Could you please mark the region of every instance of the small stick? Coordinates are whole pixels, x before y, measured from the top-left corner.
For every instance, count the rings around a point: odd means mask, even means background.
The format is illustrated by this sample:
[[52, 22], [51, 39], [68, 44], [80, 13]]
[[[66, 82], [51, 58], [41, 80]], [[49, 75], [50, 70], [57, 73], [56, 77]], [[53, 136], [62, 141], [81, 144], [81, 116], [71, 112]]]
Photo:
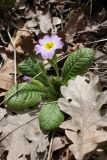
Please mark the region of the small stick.
[[22, 29], [18, 27], [15, 23], [12, 22], [11, 25], [17, 29], [17, 30], [22, 31], [26, 31], [30, 33], [31, 35], [32, 32], [36, 32], [36, 30], [34, 29], [30, 30], [26, 29]]
[[48, 155], [47, 160], [51, 160], [52, 154], [52, 148], [54, 135], [54, 133], [53, 131], [51, 141], [50, 142]]
[[45, 154], [43, 160], [46, 160], [47, 154], [47, 150], [46, 148]]
[[14, 51], [14, 68], [15, 80], [15, 84], [17, 84], [17, 66], [16, 53], [16, 49], [14, 44], [12, 40], [12, 38], [9, 31], [7, 31], [7, 33], [9, 37], [10, 41]]
[[87, 42], [84, 44], [90, 44], [102, 42], [107, 41], [107, 37], [106, 39], [102, 39], [91, 42]]

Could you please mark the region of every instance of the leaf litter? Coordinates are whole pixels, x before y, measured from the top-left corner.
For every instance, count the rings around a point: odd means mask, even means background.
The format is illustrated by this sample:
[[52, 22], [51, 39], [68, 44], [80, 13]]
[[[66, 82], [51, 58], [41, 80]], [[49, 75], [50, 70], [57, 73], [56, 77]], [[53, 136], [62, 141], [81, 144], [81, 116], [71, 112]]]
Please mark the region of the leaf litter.
[[7, 54], [2, 52], [1, 54], [0, 54], [3, 59], [3, 63], [0, 70], [0, 88], [5, 90], [9, 90], [10, 88], [14, 83], [14, 76], [11, 75], [14, 73], [14, 62], [13, 55], [11, 56], [7, 55]]
[[[59, 35], [65, 35], [65, 40], [68, 46], [67, 51], [71, 50], [75, 50], [79, 47], [84, 46], [89, 46], [93, 48], [97, 51], [99, 51], [104, 55], [99, 57], [101, 58], [96, 58], [94, 62], [93, 67], [91, 70], [100, 76], [100, 81], [105, 88], [107, 88], [106, 77], [106, 62], [106, 40], [103, 42], [107, 28], [106, 21], [106, 12], [105, 8], [100, 10], [96, 17], [92, 11], [91, 19], [86, 16], [87, 14], [82, 10], [78, 9], [79, 0], [78, 3], [72, 1], [66, 0], [60, 1], [53, 0], [47, 1], [35, 1], [35, 0], [31, 2], [27, 1], [23, 1], [18, 0], [16, 3], [16, 7], [18, 7], [18, 13], [16, 10], [14, 15], [15, 16], [11, 15], [12, 19], [10, 20], [17, 26], [11, 25], [11, 30], [14, 30], [14, 34], [12, 34], [13, 41], [16, 45], [17, 55], [21, 54], [25, 54], [33, 51], [33, 47], [34, 45], [32, 39], [33, 35], [31, 34], [32, 32], [37, 34], [41, 31], [45, 33], [51, 28], [55, 32], [57, 31]], [[66, 135], [64, 133], [62, 138], [60, 134], [53, 139], [53, 158], [56, 152], [60, 153], [59, 154], [59, 159], [65, 159], [64, 150], [66, 154], [66, 159], [71, 159], [71, 152], [76, 153], [74, 154], [77, 158], [80, 154], [82, 158], [86, 153], [87, 153], [96, 148], [97, 144], [101, 141], [105, 141], [107, 134], [103, 127], [107, 126], [106, 125], [106, 115], [100, 117], [99, 111], [101, 107], [100, 104], [98, 110], [92, 113], [92, 111], [95, 106], [101, 99], [105, 100], [104, 98], [105, 96], [103, 92], [97, 90], [96, 83], [98, 82], [98, 78], [95, 76], [89, 76], [89, 78], [85, 77], [79, 77], [78, 87], [81, 83], [80, 89], [86, 91], [83, 87], [89, 87], [87, 91], [88, 95], [83, 97], [78, 94], [78, 91], [75, 96], [70, 91], [69, 97], [73, 96], [72, 102], [67, 102], [67, 111], [63, 110], [72, 117], [72, 119], [65, 121], [61, 126], [65, 131]], [[14, 115], [1, 107], [0, 121], [0, 125], [1, 139], [5, 137], [1, 143], [4, 147], [4, 151], [8, 150], [7, 159], [18, 160], [16, 159], [26, 160], [28, 155], [30, 154], [31, 160], [40, 159], [39, 155], [41, 151], [43, 154], [49, 145], [49, 141], [41, 131], [38, 123], [38, 119], [32, 120], [33, 117], [28, 114], [19, 115]], [[0, 54], [8, 57], [5, 62], [7, 62], [1, 67], [0, 86], [2, 91], [8, 90], [13, 83], [13, 77], [9, 73], [14, 73], [13, 68], [13, 59], [9, 58], [6, 52]], [[73, 121], [72, 108], [71, 107], [68, 113], [69, 106], [68, 104], [75, 102], [75, 98], [78, 102], [73, 104], [74, 106], [83, 107], [79, 102], [82, 98], [82, 103], [89, 106], [94, 107], [92, 108], [88, 107], [89, 112], [84, 112], [84, 115], [79, 118], [79, 112], [74, 112], [78, 119]], [[7, 29], [7, 20], [5, 24], [2, 19], [2, 21], [0, 21], [1, 31], [3, 28]], [[1, 44], [4, 48], [5, 51], [9, 50], [9, 54], [13, 52], [11, 47], [8, 46], [8, 49], [1, 41]], [[81, 125], [81, 124], [85, 115], [87, 120], [85, 120], [86, 124], [82, 128]], [[24, 27], [19, 25], [19, 21], [24, 19]], [[90, 83], [88, 84], [83, 80], [90, 79]], [[2, 30], [2, 34], [4, 41], [6, 36]], [[75, 129], [79, 133], [71, 131], [71, 129]], [[81, 142], [81, 134], [85, 134]], [[74, 94], [78, 89], [80, 88], [74, 88]], [[97, 103], [93, 105], [88, 105], [93, 103], [95, 102]], [[66, 136], [71, 140], [70, 141], [66, 139]], [[96, 130], [96, 126], [99, 126], [98, 130]], [[93, 2], [93, 6], [95, 7], [95, 2]], [[89, 120], [87, 118], [87, 113], [89, 116]], [[82, 144], [83, 148], [80, 146], [79, 143]], [[64, 140], [64, 144], [60, 143]], [[90, 111], [93, 116], [90, 116]], [[41, 157], [44, 158], [44, 153]], [[98, 41], [102, 39], [102, 42]], [[8, 82], [4, 81], [8, 79]], [[83, 129], [87, 127], [87, 130]], [[79, 147], [80, 151], [77, 151]], [[73, 89], [68, 86], [71, 90]], [[90, 10], [90, 5], [88, 9]], [[21, 60], [23, 58], [20, 56]], [[96, 121], [100, 119], [97, 123]], [[44, 13], [44, 9], [46, 10]], [[96, 19], [94, 19], [94, 15]], [[105, 64], [103, 63], [105, 60]], [[6, 137], [4, 136], [9, 135]]]
[[[8, 152], [7, 160], [13, 159], [17, 160], [21, 159], [26, 160], [26, 156], [30, 154], [32, 160], [38, 159], [39, 158], [38, 153], [41, 152], [43, 153], [46, 149], [49, 143], [47, 138], [42, 132], [39, 127], [39, 124], [37, 116], [35, 119], [35, 115], [36, 113], [31, 116], [30, 114], [26, 113], [27, 114], [17, 115], [9, 115], [0, 122], [0, 126], [1, 130], [2, 130], [0, 139], [1, 143], [5, 148]], [[5, 112], [4, 110], [4, 114], [6, 114]], [[3, 111], [2, 112], [3, 114]]]
[[64, 129], [65, 129], [66, 136], [74, 143], [69, 146], [70, 149], [74, 154], [77, 160], [82, 160], [86, 154], [92, 151], [96, 148], [98, 143], [105, 141], [106, 141], [107, 137], [107, 133], [104, 129], [107, 125], [107, 115], [101, 116], [100, 114], [100, 110], [102, 106], [102, 105], [107, 103], [107, 91], [101, 92], [98, 88], [98, 80], [99, 82], [98, 76], [94, 76], [89, 74], [88, 80], [86, 76], [80, 77], [82, 76], [77, 76], [75, 80], [69, 80], [68, 82], [68, 86], [62, 86], [61, 88], [61, 92], [64, 97], [65, 98], [60, 98], [58, 103], [60, 107], [61, 110], [66, 113], [72, 117], [71, 119], [64, 122], [63, 123], [60, 127]]

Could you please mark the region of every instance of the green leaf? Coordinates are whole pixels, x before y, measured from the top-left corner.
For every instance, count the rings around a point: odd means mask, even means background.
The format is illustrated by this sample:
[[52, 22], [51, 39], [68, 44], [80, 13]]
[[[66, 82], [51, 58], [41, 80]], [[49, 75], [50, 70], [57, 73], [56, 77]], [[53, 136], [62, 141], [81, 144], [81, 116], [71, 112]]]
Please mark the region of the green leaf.
[[57, 104], [55, 103], [46, 103], [48, 104], [44, 105], [40, 111], [39, 121], [41, 129], [44, 131], [47, 131], [54, 130], [59, 127], [59, 126], [64, 120], [64, 115], [60, 110]]
[[38, 63], [36, 59], [32, 57], [33, 58], [30, 57], [26, 59], [21, 62], [18, 66], [18, 68], [19, 72], [23, 74], [24, 75], [26, 75], [30, 77], [34, 77], [41, 72], [42, 72], [36, 79], [41, 81], [44, 85], [48, 86], [48, 84], [46, 76], [42, 71], [42, 70], [39, 63]]
[[[22, 83], [14, 86], [6, 93], [5, 98], [6, 100], [9, 97], [11, 97], [4, 103], [8, 106], [6, 107], [12, 111], [16, 112], [20, 112], [27, 111], [27, 110], [32, 108], [33, 109], [41, 100], [41, 93], [37, 91], [36, 87], [34, 85], [25, 83]], [[23, 86], [25, 87], [22, 87]]]
[[86, 70], [90, 67], [93, 61], [94, 56], [93, 51], [92, 49], [88, 48], [82, 48], [80, 49], [75, 52], [70, 54], [68, 58], [66, 60], [62, 69], [62, 78], [64, 83], [65, 81], [65, 83], [69, 80], [67, 79], [72, 79], [76, 77], [77, 75], [84, 74]]
[[61, 97], [60, 86], [61, 88], [61, 80], [60, 80], [56, 77], [53, 76], [50, 82], [51, 82], [52, 86], [52, 89], [51, 86], [48, 90], [50, 94], [49, 100], [54, 101]]
[[24, 75], [26, 75], [32, 77], [33, 77], [37, 74], [41, 72], [41, 69], [39, 65], [35, 59], [29, 57], [29, 58], [23, 60], [18, 66], [19, 71]]

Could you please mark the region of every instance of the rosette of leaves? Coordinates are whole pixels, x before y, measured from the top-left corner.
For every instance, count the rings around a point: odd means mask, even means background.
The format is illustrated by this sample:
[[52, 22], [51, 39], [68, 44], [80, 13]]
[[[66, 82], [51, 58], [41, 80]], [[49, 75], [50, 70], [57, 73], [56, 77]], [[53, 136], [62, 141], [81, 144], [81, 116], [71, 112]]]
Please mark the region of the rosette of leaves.
[[[66, 84], [69, 79], [74, 79], [77, 75], [82, 74], [83, 74], [87, 71], [89, 66], [92, 64], [93, 58], [93, 50], [89, 48], [82, 48], [77, 51], [73, 53], [70, 54], [66, 60], [62, 69], [62, 75], [60, 79], [60, 80], [56, 77], [50, 77], [46, 76], [46, 71], [44, 75], [44, 73], [43, 69], [40, 64], [39, 64], [35, 58], [30, 58], [26, 59], [20, 63], [18, 67], [21, 74], [26, 75], [30, 77], [34, 77], [40, 73], [42, 73], [37, 77], [36, 78], [36, 83], [32, 81], [31, 84], [26, 84], [21, 90], [17, 92], [17, 88], [21, 86], [22, 86], [22, 84], [18, 84], [18, 86], [13, 86], [7, 93], [5, 97], [6, 103], [5, 103], [9, 109], [14, 111], [17, 112], [23, 111], [33, 107], [34, 106], [44, 99], [47, 104], [48, 105], [43, 106], [43, 107], [40, 112], [40, 124], [42, 129], [45, 130], [53, 130], [57, 128], [61, 124], [64, 119], [63, 113], [59, 110], [58, 105], [52, 103], [50, 102], [57, 101], [61, 96], [60, 87], [62, 84]], [[47, 123], [46, 124], [45, 126], [43, 122]], [[11, 97], [9, 95], [13, 94]], [[49, 81], [46, 80], [48, 79]]]

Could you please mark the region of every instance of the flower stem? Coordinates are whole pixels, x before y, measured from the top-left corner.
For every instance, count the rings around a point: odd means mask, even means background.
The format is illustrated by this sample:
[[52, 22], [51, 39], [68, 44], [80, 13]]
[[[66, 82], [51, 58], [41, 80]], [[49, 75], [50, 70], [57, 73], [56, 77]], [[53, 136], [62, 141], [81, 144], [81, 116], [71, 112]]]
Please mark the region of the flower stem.
[[46, 70], [42, 61], [41, 60], [40, 66], [42, 70], [47, 82], [49, 86], [52, 86], [49, 79], [47, 74], [46, 71]]
[[35, 85], [38, 91], [46, 91], [46, 87], [39, 81], [34, 79], [31, 79], [31, 84]]
[[55, 54], [53, 59], [52, 60], [48, 60], [48, 61], [52, 66], [54, 68], [58, 79], [60, 79], [59, 71], [58, 67], [56, 54]]
[[56, 74], [59, 80], [60, 78], [58, 66], [57, 59], [56, 53], [55, 55], [55, 60], [54, 58], [55, 64], [55, 68]]

